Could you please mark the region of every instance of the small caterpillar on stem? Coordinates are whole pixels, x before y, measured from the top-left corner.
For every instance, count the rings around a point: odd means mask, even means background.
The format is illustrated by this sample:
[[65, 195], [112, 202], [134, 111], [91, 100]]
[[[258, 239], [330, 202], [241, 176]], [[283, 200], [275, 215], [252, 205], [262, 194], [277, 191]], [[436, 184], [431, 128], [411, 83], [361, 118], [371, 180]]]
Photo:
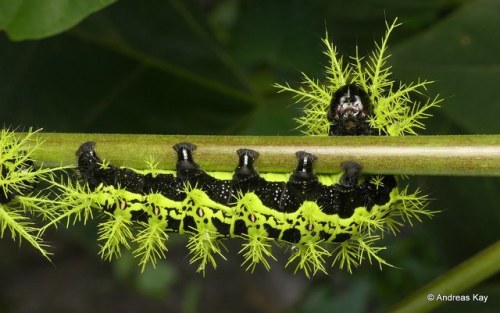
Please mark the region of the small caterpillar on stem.
[[[243, 251], [248, 257], [243, 261], [253, 268], [258, 262], [269, 263], [262, 258], [272, 256], [269, 245], [256, 244], [273, 240], [285, 242], [299, 247], [301, 258], [300, 268], [311, 267], [313, 272], [323, 268], [320, 258], [307, 258], [308, 254], [317, 255], [324, 245], [343, 242], [373, 226], [381, 228], [382, 224], [368, 222], [382, 219], [393, 211], [397, 193], [396, 182], [393, 176], [384, 176], [378, 181], [359, 177], [360, 166], [352, 162], [344, 164], [344, 174], [327, 177], [334, 184], [324, 185], [313, 172], [314, 156], [304, 151], [297, 152], [298, 165], [287, 181], [267, 180], [257, 173], [253, 164], [258, 155], [256, 151], [245, 149], [238, 150], [239, 163], [231, 180], [218, 179], [216, 173], [211, 175], [200, 169], [193, 159], [194, 144], [180, 143], [174, 146], [178, 156], [176, 174], [139, 172], [128, 168], [118, 168], [102, 162], [95, 152], [93, 142], [82, 144], [77, 153], [80, 173], [93, 193], [101, 193], [100, 201], [93, 203], [94, 208], [113, 214], [129, 216], [131, 221], [147, 223], [158, 220], [164, 223], [164, 231], [191, 234], [195, 240], [207, 240], [214, 246], [205, 250], [194, 243], [190, 252], [194, 258], [202, 260], [199, 268], [203, 271], [211, 253], [221, 254], [216, 241], [222, 238], [236, 237], [248, 240]], [[309, 264], [302, 264], [306, 260]]]

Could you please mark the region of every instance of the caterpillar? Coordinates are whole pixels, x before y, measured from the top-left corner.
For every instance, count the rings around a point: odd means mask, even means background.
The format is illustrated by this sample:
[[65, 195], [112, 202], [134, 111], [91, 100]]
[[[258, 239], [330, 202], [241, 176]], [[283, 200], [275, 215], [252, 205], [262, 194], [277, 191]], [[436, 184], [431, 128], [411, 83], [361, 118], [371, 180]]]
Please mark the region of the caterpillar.
[[[201, 170], [192, 157], [196, 146], [189, 143], [178, 143], [173, 147], [177, 153], [176, 173], [148, 173], [106, 164], [98, 157], [94, 149], [95, 142], [86, 142], [77, 151], [79, 172], [92, 192], [102, 194], [92, 205], [113, 215], [126, 213], [131, 220], [146, 222], [151, 218], [164, 222], [164, 231], [190, 234], [196, 238], [202, 233], [205, 240], [216, 242], [219, 238], [238, 237], [246, 240], [249, 257], [245, 261], [253, 267], [260, 262], [268, 264], [262, 257], [270, 254], [270, 250], [261, 251], [262, 247], [256, 244], [276, 240], [284, 242], [306, 249], [299, 254], [302, 262], [312, 263], [300, 267], [309, 272], [324, 271], [322, 255], [327, 251], [320, 250], [319, 242], [324, 245], [344, 242], [366, 229], [383, 227], [379, 221], [397, 210], [394, 205], [398, 203], [398, 192], [394, 176], [360, 177], [360, 165], [354, 162], [343, 163], [344, 172], [340, 175], [320, 178], [330, 183], [322, 183], [313, 170], [315, 156], [304, 151], [297, 151], [298, 166], [286, 181], [268, 181], [254, 169], [254, 162], [258, 155], [255, 150], [241, 149], [237, 151], [238, 163], [231, 180], [219, 179]], [[202, 252], [192, 248], [191, 253], [200, 258], [202, 271], [212, 251]], [[318, 255], [317, 259], [306, 259], [309, 254]]]
[[[272, 253], [271, 243], [276, 241], [292, 247], [287, 264], [295, 264], [295, 272], [301, 270], [309, 277], [319, 272], [327, 273], [325, 264], [330, 256], [333, 264], [350, 271], [365, 260], [388, 264], [378, 253], [385, 248], [376, 246], [376, 241], [386, 232], [396, 233], [404, 224], [434, 213], [427, 208], [427, 197], [418, 190], [410, 192], [407, 187], [399, 187], [396, 177], [389, 175], [366, 175], [362, 173], [362, 165], [347, 159], [342, 165], [342, 173], [331, 175], [318, 175], [313, 172], [316, 156], [306, 151], [296, 151], [297, 166], [291, 174], [258, 173], [254, 163], [260, 153], [243, 147], [236, 151], [235, 169], [233, 173], [205, 172], [195, 161], [196, 144], [184, 142], [173, 145], [177, 155], [176, 172], [159, 170], [151, 161], [148, 171], [115, 166], [97, 156], [94, 142], [85, 142], [76, 151], [81, 182], [67, 187], [60, 201], [66, 205], [55, 222], [64, 218], [87, 221], [96, 209], [107, 219], [99, 224], [100, 254], [105, 260], [120, 256], [121, 248], [132, 249], [143, 270], [148, 263], [156, 264], [157, 259], [166, 257], [168, 233], [174, 232], [189, 235], [187, 247], [191, 256], [190, 262], [199, 264], [197, 270], [204, 274], [209, 264], [216, 268], [216, 258], [225, 259], [222, 240], [226, 238], [239, 238], [244, 241], [240, 253], [243, 257], [242, 265], [253, 271], [258, 263], [270, 269], [269, 260], [275, 259]], [[422, 104], [410, 101], [410, 93], [418, 92], [430, 82], [424, 81], [407, 85], [400, 83], [398, 88], [394, 88], [395, 82], [389, 79], [389, 68], [385, 68], [388, 35], [397, 25], [395, 20], [374, 53], [369, 57], [366, 67], [356, 55], [353, 63], [344, 64], [326, 35], [324, 41], [331, 64], [327, 68], [327, 83], [323, 85], [316, 80], [305, 76], [304, 86], [295, 89], [287, 85], [274, 85], [282, 92], [292, 92], [299, 102], [305, 102], [304, 115], [298, 119], [299, 126], [306, 135], [338, 136], [390, 135], [416, 134], [415, 129], [424, 127], [421, 120], [429, 116], [427, 110], [438, 105], [440, 101], [437, 97]]]

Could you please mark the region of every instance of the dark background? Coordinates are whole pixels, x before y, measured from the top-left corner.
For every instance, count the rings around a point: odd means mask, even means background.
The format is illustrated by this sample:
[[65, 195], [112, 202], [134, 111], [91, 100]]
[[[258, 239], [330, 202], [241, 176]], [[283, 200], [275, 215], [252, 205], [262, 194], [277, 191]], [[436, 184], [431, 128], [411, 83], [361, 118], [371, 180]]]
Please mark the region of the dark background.
[[[458, 1], [331, 1], [325, 0], [303, 1], [127, 1], [120, 1], [89, 17], [75, 27], [58, 35], [38, 40], [13, 41], [6, 33], [0, 33], [0, 122], [7, 126], [42, 127], [49, 132], [107, 132], [112, 133], [297, 135], [293, 118], [300, 115], [300, 105], [295, 105], [289, 94], [278, 94], [271, 84], [288, 82], [293, 85], [300, 82], [300, 71], [321, 79], [326, 62], [320, 41], [326, 28], [342, 55], [353, 55], [357, 44], [361, 55], [368, 54], [384, 34], [386, 20], [390, 22], [397, 16], [402, 23], [390, 40], [391, 63], [395, 79], [410, 82], [419, 78], [437, 81], [428, 90], [429, 95], [439, 94], [444, 100], [440, 109], [436, 109], [423, 134], [498, 134], [500, 109], [500, 2], [493, 0]], [[113, 263], [102, 262], [97, 255], [96, 230], [94, 224], [50, 232], [47, 238], [54, 247], [53, 264], [49, 263], [27, 245], [20, 246], [6, 236], [0, 243], [0, 312], [382, 312], [433, 279], [498, 239], [500, 223], [499, 199], [500, 181], [496, 178], [434, 177], [413, 177], [410, 182], [432, 195], [431, 208], [443, 211], [432, 219], [384, 239], [388, 247], [382, 254], [395, 268], [364, 265], [352, 274], [332, 268], [329, 276], [321, 275], [309, 280], [284, 268], [287, 251], [274, 249], [280, 261], [268, 272], [260, 268], [252, 275], [240, 268], [239, 241], [228, 241], [227, 261], [222, 261], [203, 278], [188, 261], [185, 237], [171, 236], [167, 259], [141, 276], [133, 258], [128, 254]], [[497, 276], [466, 292], [489, 294], [488, 304], [453, 303], [442, 306], [439, 312], [494, 312], [500, 305], [500, 283]]]

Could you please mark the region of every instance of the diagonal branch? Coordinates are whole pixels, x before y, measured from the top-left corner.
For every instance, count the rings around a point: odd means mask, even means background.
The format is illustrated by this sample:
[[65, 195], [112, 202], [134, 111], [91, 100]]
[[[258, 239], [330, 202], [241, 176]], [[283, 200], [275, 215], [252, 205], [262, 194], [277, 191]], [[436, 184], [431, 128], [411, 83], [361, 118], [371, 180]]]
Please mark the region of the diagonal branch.
[[260, 156], [256, 165], [260, 172], [291, 172], [296, 165], [295, 152], [305, 150], [317, 156], [316, 173], [336, 173], [341, 171], [341, 163], [350, 160], [360, 162], [365, 173], [407, 175], [449, 175], [472, 176], [500, 176], [500, 135], [434, 136], [417, 136], [395, 137], [380, 136], [372, 137], [364, 136], [348, 137], [292, 136], [230, 136], [156, 135], [90, 134], [39, 134], [44, 143], [42, 148], [33, 153], [33, 158], [42, 162], [47, 166], [76, 165], [75, 152], [81, 144], [87, 141], [95, 141], [97, 150], [101, 157], [119, 166], [123, 165], [139, 168], [147, 168], [147, 159], [159, 161], [159, 168], [174, 170], [176, 157], [172, 146], [176, 143], [186, 141], [198, 145], [195, 158], [202, 168], [208, 171], [233, 171], [237, 163], [236, 150], [243, 147], [257, 150]]

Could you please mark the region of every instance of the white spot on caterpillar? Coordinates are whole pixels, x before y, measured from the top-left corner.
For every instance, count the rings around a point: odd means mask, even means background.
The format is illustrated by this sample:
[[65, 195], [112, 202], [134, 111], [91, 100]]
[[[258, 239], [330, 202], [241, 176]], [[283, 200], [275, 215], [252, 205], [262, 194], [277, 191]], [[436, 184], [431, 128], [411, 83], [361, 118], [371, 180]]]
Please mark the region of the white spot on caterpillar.
[[203, 217], [204, 216], [204, 212], [202, 208], [198, 208], [197, 213], [197, 214], [199, 217]]

